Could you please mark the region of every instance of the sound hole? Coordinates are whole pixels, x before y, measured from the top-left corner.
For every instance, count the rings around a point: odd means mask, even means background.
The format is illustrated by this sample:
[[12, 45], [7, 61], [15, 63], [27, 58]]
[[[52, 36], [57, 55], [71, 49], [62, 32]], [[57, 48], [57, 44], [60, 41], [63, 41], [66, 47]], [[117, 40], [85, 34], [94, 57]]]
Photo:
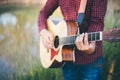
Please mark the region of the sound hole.
[[59, 45], [59, 38], [60, 37], [56, 36], [54, 42], [54, 46], [56, 49]]

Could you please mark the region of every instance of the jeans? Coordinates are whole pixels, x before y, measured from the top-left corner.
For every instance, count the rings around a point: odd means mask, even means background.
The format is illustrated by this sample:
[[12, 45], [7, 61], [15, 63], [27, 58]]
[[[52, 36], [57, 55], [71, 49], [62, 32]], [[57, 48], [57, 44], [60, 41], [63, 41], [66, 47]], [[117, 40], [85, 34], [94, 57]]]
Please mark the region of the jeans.
[[100, 58], [95, 61], [94, 63], [85, 65], [75, 64], [68, 62], [63, 66], [62, 70], [64, 78], [64, 80], [100, 80], [102, 68], [103, 58], [100, 57]]

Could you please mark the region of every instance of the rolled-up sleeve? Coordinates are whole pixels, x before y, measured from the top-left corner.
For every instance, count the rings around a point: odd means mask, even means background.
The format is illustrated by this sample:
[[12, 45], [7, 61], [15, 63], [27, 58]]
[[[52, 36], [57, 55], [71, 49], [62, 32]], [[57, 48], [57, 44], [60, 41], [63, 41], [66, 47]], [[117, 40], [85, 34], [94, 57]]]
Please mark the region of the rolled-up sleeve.
[[45, 5], [41, 10], [39, 13], [38, 20], [38, 32], [42, 31], [41, 30], [46, 28], [47, 27], [47, 23], [46, 22], [50, 15], [52, 15], [52, 14], [54, 11], [58, 6], [58, 4], [59, 0], [47, 0], [46, 4]]

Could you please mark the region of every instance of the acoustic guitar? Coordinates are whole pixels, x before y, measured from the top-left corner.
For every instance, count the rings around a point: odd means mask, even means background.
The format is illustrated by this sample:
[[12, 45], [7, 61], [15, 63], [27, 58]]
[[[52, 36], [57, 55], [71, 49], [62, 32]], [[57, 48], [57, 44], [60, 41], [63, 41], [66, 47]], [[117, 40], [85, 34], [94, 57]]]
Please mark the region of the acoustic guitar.
[[[53, 48], [48, 50], [44, 47], [40, 36], [40, 59], [41, 63], [44, 68], [58, 68], [62, 67], [65, 63], [65, 62], [69, 61], [73, 61], [73, 62], [75, 61], [74, 50], [74, 43], [76, 39], [80, 34], [76, 34], [77, 32], [77, 28], [74, 23], [73, 25], [72, 23], [72, 26], [71, 23], [67, 24], [64, 20], [59, 22], [60, 23], [55, 22], [55, 24], [53, 21], [49, 20], [47, 22], [47, 27], [48, 25], [47, 29], [52, 32], [52, 33], [56, 35], [55, 39], [54, 40], [54, 46]], [[102, 32], [102, 31], [95, 32], [89, 33], [88, 34], [88, 41], [102, 41], [102, 40], [110, 42], [120, 42], [120, 28], [112, 28], [107, 30]]]

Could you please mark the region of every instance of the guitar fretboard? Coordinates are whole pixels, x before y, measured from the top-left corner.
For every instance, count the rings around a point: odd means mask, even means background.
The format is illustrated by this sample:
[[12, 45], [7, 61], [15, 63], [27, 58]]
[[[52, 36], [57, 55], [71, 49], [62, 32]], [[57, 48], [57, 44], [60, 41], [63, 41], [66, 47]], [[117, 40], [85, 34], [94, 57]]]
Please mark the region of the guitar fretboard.
[[[70, 36], [64, 37], [60, 37], [58, 41], [59, 41], [59, 45], [67, 45], [74, 44], [77, 37], [78, 36], [80, 35], [76, 35], [74, 36]], [[102, 32], [95, 32], [91, 33], [88, 33], [88, 39], [89, 43], [91, 41], [101, 41], [102, 39]]]

